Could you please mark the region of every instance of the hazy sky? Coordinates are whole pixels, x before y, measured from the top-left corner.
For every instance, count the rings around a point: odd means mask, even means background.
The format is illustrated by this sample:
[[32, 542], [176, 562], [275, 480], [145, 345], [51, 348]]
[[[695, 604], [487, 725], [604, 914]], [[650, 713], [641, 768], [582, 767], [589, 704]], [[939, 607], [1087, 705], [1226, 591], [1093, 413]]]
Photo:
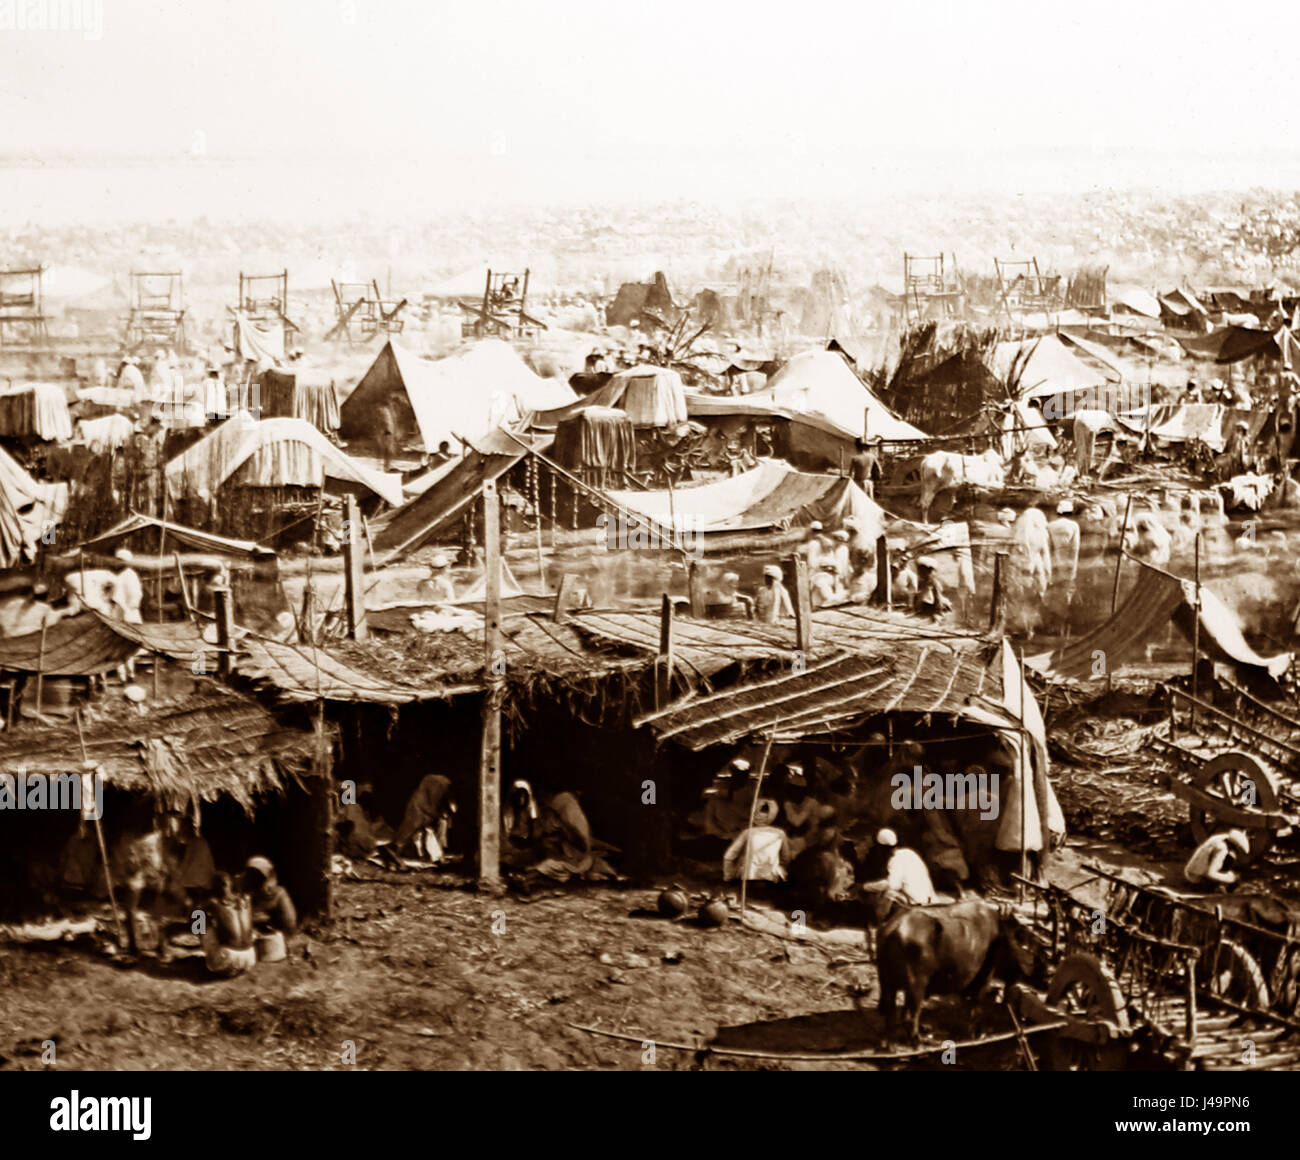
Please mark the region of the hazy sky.
[[[75, 31], [0, 30], [0, 149], [224, 155], [272, 154], [288, 147], [326, 166], [366, 151], [431, 175], [458, 162], [461, 176], [494, 172], [521, 194], [563, 188], [565, 181], [598, 181], [602, 194], [640, 187], [654, 196], [694, 195], [701, 180], [747, 192], [811, 193], [832, 185], [899, 181], [913, 154], [918, 174], [993, 186], [1059, 178], [1062, 185], [1144, 184], [1242, 187], [1287, 182], [1296, 166], [1295, 59], [1300, 10], [1280, 3], [1118, 2], [782, 2], [538, 0], [219, 0], [102, 0], [102, 36], [92, 40]], [[11, 12], [41, 0], [0, 0]]]

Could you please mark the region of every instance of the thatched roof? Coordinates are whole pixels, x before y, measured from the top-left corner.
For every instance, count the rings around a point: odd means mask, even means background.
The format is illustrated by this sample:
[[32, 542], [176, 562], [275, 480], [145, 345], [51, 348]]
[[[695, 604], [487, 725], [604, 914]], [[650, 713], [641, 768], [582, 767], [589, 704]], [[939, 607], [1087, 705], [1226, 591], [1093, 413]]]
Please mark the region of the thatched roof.
[[[321, 746], [314, 732], [285, 722], [251, 698], [207, 680], [198, 694], [158, 705], [143, 714], [119, 699], [105, 699], [81, 710], [86, 760], [99, 765], [108, 784], [129, 791], [150, 793], [172, 808], [187, 809], [196, 801], [212, 801], [228, 794], [250, 814], [258, 797], [283, 791], [286, 779], [311, 774], [314, 757], [328, 758], [329, 744]], [[81, 742], [75, 722], [44, 726], [21, 725], [0, 738], [0, 770], [50, 775], [83, 771]]]
[[189, 662], [198, 653], [207, 654], [214, 665], [219, 649], [205, 640], [191, 623], [129, 624], [90, 609], [48, 625], [43, 635], [38, 631], [0, 640], [0, 670], [29, 673], [41, 672], [47, 676], [81, 676], [107, 672], [142, 648]]
[[873, 656], [840, 657], [812, 667], [704, 697], [688, 698], [639, 719], [637, 724], [649, 724], [659, 740], [671, 739], [693, 750], [721, 744], [731, 744], [751, 736], [769, 733], [797, 737], [843, 728], [880, 714], [903, 712], [971, 717], [986, 725], [1018, 726], [1002, 705], [1001, 653], [970, 645], [958, 648], [933, 640], [894, 643]]
[[475, 691], [477, 686], [448, 688], [432, 686], [422, 687], [394, 681], [341, 659], [320, 646], [288, 644], [247, 635], [240, 643], [239, 673], [257, 684], [269, 686], [282, 700], [307, 702], [319, 700], [388, 704], [397, 705], [449, 696], [459, 692]]

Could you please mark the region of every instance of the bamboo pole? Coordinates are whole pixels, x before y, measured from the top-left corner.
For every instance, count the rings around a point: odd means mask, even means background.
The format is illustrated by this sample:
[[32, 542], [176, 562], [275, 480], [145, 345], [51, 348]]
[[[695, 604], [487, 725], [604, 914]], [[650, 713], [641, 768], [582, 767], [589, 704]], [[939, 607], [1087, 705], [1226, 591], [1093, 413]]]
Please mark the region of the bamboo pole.
[[671, 701], [674, 666], [674, 605], [668, 594], [664, 593], [662, 598], [660, 628], [659, 654], [657, 658], [656, 709], [661, 708]]
[[752, 862], [752, 831], [762, 784], [774, 737], [769, 734], [766, 741], [758, 772], [746, 835], [745, 856], [742, 872], [741, 891], [741, 915], [745, 913], [747, 902], [747, 884]]
[[[1121, 570], [1124, 553], [1124, 546], [1132, 503], [1132, 492], [1126, 498], [1125, 512], [1122, 521], [1112, 588], [1111, 614], [1112, 618], [1116, 614]], [[1106, 661], [1106, 670], [1107, 693], [1111, 692], [1113, 679], [1110, 662]]]
[[183, 605], [188, 619], [193, 617], [194, 610], [179, 552], [174, 550], [173, 556], [178, 576]]
[[1193, 700], [1190, 709], [1190, 721], [1192, 730], [1196, 729], [1196, 702], [1198, 698], [1198, 671], [1201, 607], [1200, 564], [1200, 534], [1198, 530], [1194, 543], [1194, 576], [1195, 594], [1193, 632], [1193, 644], [1191, 682]]
[[38, 720], [41, 714], [43, 689], [43, 670], [45, 651], [46, 635], [48, 624], [48, 609], [44, 609], [39, 644], [36, 689], [36, 701], [35, 710]]
[[[102, 821], [97, 812], [94, 821], [97, 840], [104, 866], [106, 884], [119, 946], [122, 945], [124, 932], [121, 918], [118, 911], [109, 856], [102, 826]], [[85, 742], [80, 706], [73, 709], [84, 769], [91, 766]]]
[[503, 675], [498, 672], [497, 656], [500, 646], [500, 548], [499, 503], [495, 479], [483, 483], [486, 578], [485, 583], [484, 634], [485, 691], [479, 768], [478, 857], [478, 880], [480, 885], [495, 887], [500, 881], [501, 773], [501, 707], [503, 696]]

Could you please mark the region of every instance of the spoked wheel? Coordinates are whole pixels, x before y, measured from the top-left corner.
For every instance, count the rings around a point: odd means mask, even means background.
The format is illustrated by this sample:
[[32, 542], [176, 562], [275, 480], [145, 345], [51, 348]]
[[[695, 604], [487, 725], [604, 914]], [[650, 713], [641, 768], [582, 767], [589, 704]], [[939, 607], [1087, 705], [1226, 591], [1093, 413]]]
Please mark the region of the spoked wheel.
[[[1080, 1020], [1105, 1020], [1126, 1033], [1130, 1029], [1122, 994], [1112, 975], [1095, 955], [1081, 952], [1066, 956], [1053, 974], [1045, 997], [1048, 1005]], [[1050, 1036], [1046, 1052], [1046, 1061], [1051, 1070], [1122, 1070], [1129, 1050], [1127, 1038], [1114, 1039], [1104, 1043], [1087, 1043], [1058, 1032]]]
[[[1270, 811], [1278, 808], [1279, 800], [1274, 777], [1251, 755], [1236, 750], [1218, 755], [1200, 768], [1193, 779], [1196, 787], [1229, 805]], [[1213, 814], [1193, 805], [1190, 809], [1191, 830], [1198, 845], [1215, 833], [1228, 828], [1229, 824]], [[1251, 851], [1241, 857], [1242, 864], [1248, 864], [1264, 853], [1273, 842], [1273, 831], [1262, 828], [1246, 829]]]
[[1232, 940], [1224, 940], [1215, 947], [1206, 949], [1198, 960], [1196, 970], [1198, 982], [1213, 996], [1222, 998], [1235, 1005], [1255, 1009], [1269, 1009], [1270, 995], [1268, 986], [1258, 962], [1245, 947]]

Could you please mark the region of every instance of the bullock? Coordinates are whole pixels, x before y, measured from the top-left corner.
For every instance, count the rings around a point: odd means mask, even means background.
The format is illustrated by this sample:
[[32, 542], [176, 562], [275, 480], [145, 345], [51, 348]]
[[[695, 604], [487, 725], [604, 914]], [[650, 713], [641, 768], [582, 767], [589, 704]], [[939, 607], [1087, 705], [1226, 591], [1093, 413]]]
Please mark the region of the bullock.
[[1172, 537], [1152, 512], [1141, 512], [1136, 514], [1125, 534], [1123, 550], [1133, 557], [1158, 568], [1167, 568], [1172, 550]]
[[953, 904], [905, 909], [893, 915], [880, 930], [877, 941], [877, 962], [880, 990], [878, 1009], [886, 1020], [886, 1036], [898, 1023], [896, 1008], [898, 991], [904, 992], [902, 1019], [910, 1021], [910, 1041], [919, 1042], [921, 1013], [927, 995], [960, 993], [974, 1003], [994, 974], [1008, 985], [1030, 974], [1034, 965], [1032, 951], [1024, 945], [1014, 917], [1001, 915], [995, 906], [978, 898]]
[[1011, 532], [1013, 558], [1022, 582], [1042, 599], [1046, 594], [1052, 578], [1051, 540], [1045, 515], [1040, 509], [1031, 507], [1022, 512], [1013, 524]]
[[939, 494], [967, 482], [997, 488], [1005, 485], [1005, 465], [996, 451], [990, 449], [978, 456], [942, 451], [933, 452], [925, 456], [920, 465], [921, 486], [920, 509], [923, 522], [929, 523], [930, 508]]

